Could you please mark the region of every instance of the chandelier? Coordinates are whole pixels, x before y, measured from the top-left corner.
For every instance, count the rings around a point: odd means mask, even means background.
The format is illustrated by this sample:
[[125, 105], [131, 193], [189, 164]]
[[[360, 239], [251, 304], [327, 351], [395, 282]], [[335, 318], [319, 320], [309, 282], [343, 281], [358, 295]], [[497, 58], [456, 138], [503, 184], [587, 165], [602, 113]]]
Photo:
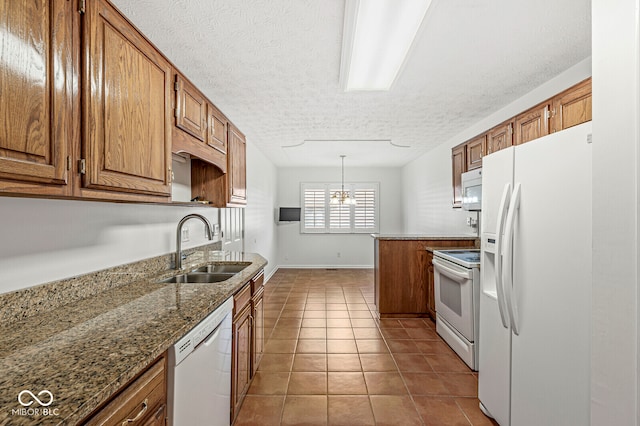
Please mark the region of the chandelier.
[[335, 191], [331, 196], [330, 200], [330, 204], [337, 205], [335, 204], [356, 205], [356, 200], [350, 196], [349, 191], [345, 191], [344, 186], [344, 161], [345, 155], [340, 155], [341, 159], [342, 177], [341, 187], [341, 191]]

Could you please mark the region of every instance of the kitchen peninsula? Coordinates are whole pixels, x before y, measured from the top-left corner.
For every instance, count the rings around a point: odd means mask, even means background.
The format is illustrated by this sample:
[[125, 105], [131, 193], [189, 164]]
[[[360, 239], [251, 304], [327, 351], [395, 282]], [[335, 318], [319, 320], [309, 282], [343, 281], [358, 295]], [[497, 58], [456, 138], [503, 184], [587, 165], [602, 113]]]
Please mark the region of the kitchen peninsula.
[[429, 306], [433, 298], [433, 268], [431, 264], [432, 252], [428, 249], [439, 248], [462, 248], [477, 247], [477, 238], [472, 235], [424, 235], [402, 234], [371, 234], [374, 239], [375, 297], [376, 310], [379, 318], [392, 318], [425, 317], [429, 315]]

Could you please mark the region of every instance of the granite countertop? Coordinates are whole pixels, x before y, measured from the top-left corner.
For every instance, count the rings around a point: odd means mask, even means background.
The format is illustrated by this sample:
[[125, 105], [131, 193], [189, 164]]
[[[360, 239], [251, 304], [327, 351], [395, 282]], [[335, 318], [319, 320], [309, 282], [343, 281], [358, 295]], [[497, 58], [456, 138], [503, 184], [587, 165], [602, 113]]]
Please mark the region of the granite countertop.
[[[209, 263], [246, 263], [247, 267], [226, 281], [212, 284], [161, 284], [154, 281], [174, 275], [177, 271], [165, 269], [149, 270], [149, 261], [140, 271], [128, 264], [128, 276], [137, 278], [125, 284], [107, 285], [99, 291], [69, 303], [49, 304], [46, 309], [41, 309], [49, 299], [61, 300], [65, 294], [71, 294], [72, 287], [99, 287], [104, 284], [99, 278], [110, 276], [109, 270], [76, 278], [76, 282], [38, 286], [37, 290], [30, 289], [0, 296], [2, 307], [23, 304], [22, 310], [35, 310], [35, 314], [21, 316], [17, 309], [13, 316], [4, 315], [0, 320], [0, 425], [63, 424], [77, 424], [124, 385], [239, 289], [266, 265], [266, 260], [257, 254], [241, 253], [227, 253], [205, 249], [190, 262], [187, 269], [193, 268]], [[42, 390], [48, 390], [53, 396], [53, 403], [46, 408], [34, 403], [29, 409], [39, 408], [37, 415], [31, 415], [18, 401], [18, 393], [27, 389], [37, 396]], [[113, 268], [112, 277], [115, 281], [124, 273], [118, 268]], [[25, 394], [22, 402], [35, 401], [29, 395]], [[50, 398], [46, 393], [39, 397], [46, 403]], [[87, 279], [97, 280], [88, 284]]]
[[473, 235], [456, 235], [434, 234], [370, 234], [374, 239], [383, 240], [474, 240], [478, 238], [477, 236]]

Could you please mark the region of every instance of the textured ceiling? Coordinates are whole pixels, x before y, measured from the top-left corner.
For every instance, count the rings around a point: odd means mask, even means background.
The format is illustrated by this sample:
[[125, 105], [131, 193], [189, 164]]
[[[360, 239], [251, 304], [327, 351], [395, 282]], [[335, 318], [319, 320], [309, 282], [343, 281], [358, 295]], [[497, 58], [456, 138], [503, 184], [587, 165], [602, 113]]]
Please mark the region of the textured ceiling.
[[306, 144], [295, 149], [282, 146], [300, 145], [304, 140], [387, 140], [410, 148], [385, 149], [375, 157], [375, 146], [360, 142], [341, 142], [350, 153], [346, 163], [355, 166], [376, 165], [401, 166], [591, 55], [591, 6], [588, 0], [433, 0], [421, 32], [399, 77], [390, 92], [342, 92], [339, 86], [344, 0], [112, 0], [115, 5], [246, 134], [248, 139], [278, 166], [338, 166], [341, 144], [328, 143], [324, 155], [318, 155], [317, 141], [312, 151], [304, 152]]

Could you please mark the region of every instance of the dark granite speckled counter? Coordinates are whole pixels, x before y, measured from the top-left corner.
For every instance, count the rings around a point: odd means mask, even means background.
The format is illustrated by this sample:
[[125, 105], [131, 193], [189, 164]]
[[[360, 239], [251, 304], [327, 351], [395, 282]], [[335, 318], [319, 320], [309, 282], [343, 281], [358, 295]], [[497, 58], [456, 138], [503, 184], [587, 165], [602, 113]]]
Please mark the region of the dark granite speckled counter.
[[[227, 281], [211, 284], [158, 284], [156, 280], [175, 275], [176, 271], [168, 270], [171, 255], [165, 256], [15, 292], [0, 295], [2, 314], [0, 320], [0, 425], [24, 425], [75, 424], [84, 418], [234, 293], [266, 265], [266, 260], [257, 254], [220, 252], [214, 249], [220, 246], [209, 246], [190, 251], [187, 270], [209, 263], [247, 263], [247, 267]], [[54, 414], [42, 415], [43, 409], [36, 402], [29, 408], [40, 408], [38, 415], [24, 415], [17, 395], [23, 390], [29, 390], [35, 394], [43, 390], [51, 391], [54, 401], [46, 410]], [[26, 394], [23, 403], [32, 399]], [[43, 394], [41, 398], [46, 402], [49, 398]]]

